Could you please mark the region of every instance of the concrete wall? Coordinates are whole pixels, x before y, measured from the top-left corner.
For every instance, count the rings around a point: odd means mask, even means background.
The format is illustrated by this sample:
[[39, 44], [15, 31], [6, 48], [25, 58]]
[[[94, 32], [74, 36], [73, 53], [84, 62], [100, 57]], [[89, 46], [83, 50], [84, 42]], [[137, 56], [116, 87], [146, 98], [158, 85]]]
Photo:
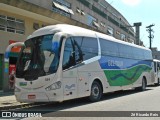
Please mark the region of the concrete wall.
[[[4, 72], [5, 66], [4, 63], [5, 65], [3, 57], [7, 47], [9, 44], [9, 40], [20, 41], [25, 41], [28, 35], [32, 34], [35, 29], [33, 28], [33, 24], [36, 23], [40, 25], [38, 26], [42, 26], [44, 24], [50, 24], [48, 23], [47, 23], [40, 21], [32, 19], [31, 18], [22, 16], [15, 14], [4, 11], [1, 11], [0, 9], [0, 13], [3, 15], [10, 16], [8, 17], [13, 17], [17, 19], [20, 19], [25, 21], [25, 33], [24, 35], [15, 33], [8, 32], [4, 31], [0, 31], [0, 37], [1, 35], [0, 40], [1, 44], [0, 49], [0, 53], [2, 57], [0, 58], [3, 60], [1, 60], [3, 64], [0, 67], [2, 67], [2, 70], [0, 71]], [[0, 81], [0, 83], [4, 84], [3, 85], [3, 89], [4, 91], [8, 91], [8, 79], [9, 81], [8, 73], [5, 72], [6, 73], [2, 73]]]
[[25, 1], [36, 5], [47, 9], [52, 10], [52, 0], [23, 0]]
[[[4, 15], [12, 17], [26, 21], [25, 22], [25, 33], [24, 35], [15, 33], [8, 32], [4, 31], [0, 31], [0, 37], [1, 35], [0, 40], [0, 42], [4, 44], [0, 47], [0, 53], [3, 54], [4, 54], [4, 53], [6, 49], [9, 44], [9, 40], [22, 41], [24, 41], [27, 37], [29, 35], [35, 31], [33, 28], [33, 23], [38, 23], [40, 27], [41, 26], [43, 25], [41, 24], [45, 24], [45, 23], [40, 21], [32, 19], [31, 18], [22, 16], [15, 14], [4, 11], [0, 11], [1, 14]], [[46, 24], [50, 24], [48, 23], [46, 23]]]
[[[118, 38], [116, 39], [121, 39], [121, 34], [124, 34], [126, 37], [126, 38], [130, 37], [128, 38], [135, 40], [135, 37], [131, 36], [128, 32], [127, 30], [127, 32], [122, 29], [123, 28], [118, 27], [114, 24], [111, 22], [106, 19], [108, 18], [105, 18], [96, 13], [92, 10], [92, 5], [96, 7], [100, 10], [107, 14], [107, 15], [112, 17], [112, 18], [117, 20], [120, 24], [124, 25], [125, 23], [125, 26], [130, 26], [128, 22], [123, 16], [122, 14], [121, 14], [109, 4], [105, 1], [104, 0], [99, 0], [99, 2], [102, 1], [104, 4], [104, 6], [107, 6], [106, 9], [105, 9], [98, 3], [93, 0], [88, 2], [92, 4], [91, 5], [90, 7], [87, 7], [78, 1], [76, 0], [65, 0], [67, 1], [71, 3], [72, 3], [72, 7], [71, 5], [73, 12], [74, 10], [74, 15], [71, 16], [72, 19], [79, 21], [85, 24], [87, 23], [86, 19], [87, 21], [86, 15], [81, 15], [81, 14], [76, 12], [77, 7], [81, 10], [83, 10], [85, 14], [88, 14], [95, 17], [98, 21], [99, 26], [101, 22], [104, 22], [106, 26], [105, 28], [101, 26], [97, 29], [100, 31], [106, 34], [107, 32], [107, 26], [109, 26], [113, 28], [114, 30], [114, 37]], [[130, 32], [134, 33], [133, 30], [133, 28], [130, 28]], [[111, 13], [113, 13], [118, 17], [116, 17]], [[120, 33], [120, 34], [117, 34], [117, 32]], [[127, 39], [126, 40], [128, 43]]]
[[[86, 15], [81, 15], [81, 14], [76, 12], [77, 7], [81, 10], [82, 10], [87, 14], [89, 14], [93, 16], [97, 19], [98, 19], [98, 23], [104, 22], [106, 25], [106, 27], [105, 28], [101, 27], [97, 29], [101, 31], [101, 32], [106, 33], [107, 31], [107, 27], [108, 25], [114, 29], [114, 37], [118, 38], [116, 39], [121, 39], [121, 38], [120, 34], [117, 34], [117, 32], [124, 34], [127, 38], [129, 37], [134, 40], [136, 39], [132, 36], [128, 34], [128, 32], [123, 31], [123, 30], [112, 23], [93, 11], [92, 9], [92, 5], [96, 6], [99, 10], [104, 11], [108, 15], [117, 20], [123, 24], [129, 25], [128, 21], [124, 18], [122, 14], [120, 13], [107, 2], [104, 0], [99, 0], [98, 3], [94, 1], [95, 0], [89, 1], [87, 1], [91, 4], [91, 8], [87, 7], [78, 1], [76, 0], [64, 0], [67, 1], [69, 3], [71, 3], [71, 8], [74, 12], [74, 15], [71, 15], [71, 18], [84, 24], [88, 23], [87, 22], [87, 20]], [[34, 4], [38, 6], [40, 6], [49, 10], [52, 10], [52, 4], [53, 0], [23, 0], [25, 1]], [[99, 3], [102, 2], [105, 7], [106, 5], [106, 8], [103, 8]], [[133, 28], [130, 28], [132, 32], [133, 34]], [[115, 14], [116, 16], [116, 17], [114, 16]]]

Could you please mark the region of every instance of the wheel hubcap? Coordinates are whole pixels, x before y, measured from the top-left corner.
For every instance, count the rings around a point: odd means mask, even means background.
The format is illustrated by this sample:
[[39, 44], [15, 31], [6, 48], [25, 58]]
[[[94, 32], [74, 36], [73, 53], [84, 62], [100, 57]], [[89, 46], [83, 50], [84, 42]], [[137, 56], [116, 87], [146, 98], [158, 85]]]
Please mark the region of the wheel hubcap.
[[94, 86], [92, 90], [92, 94], [94, 97], [98, 97], [99, 95], [99, 90], [98, 86]]

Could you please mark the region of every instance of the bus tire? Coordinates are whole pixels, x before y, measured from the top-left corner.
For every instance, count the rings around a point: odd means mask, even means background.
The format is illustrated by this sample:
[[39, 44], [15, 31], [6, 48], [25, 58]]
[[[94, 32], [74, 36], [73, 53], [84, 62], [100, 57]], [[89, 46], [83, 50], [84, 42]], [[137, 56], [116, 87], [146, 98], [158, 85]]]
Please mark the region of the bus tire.
[[102, 87], [99, 82], [95, 81], [92, 83], [91, 89], [91, 93], [89, 98], [92, 102], [96, 102], [100, 100], [102, 96], [103, 92], [102, 94]]
[[159, 86], [160, 85], [160, 81], [158, 77], [157, 83], [154, 85]]
[[135, 88], [136, 91], [145, 91], [146, 89], [146, 85], [147, 85], [145, 77], [143, 77], [142, 80], [142, 85], [139, 87]]
[[143, 91], [147, 90], [146, 89], [147, 84], [146, 81], [145, 77], [143, 77], [142, 80], [142, 85], [140, 90]]

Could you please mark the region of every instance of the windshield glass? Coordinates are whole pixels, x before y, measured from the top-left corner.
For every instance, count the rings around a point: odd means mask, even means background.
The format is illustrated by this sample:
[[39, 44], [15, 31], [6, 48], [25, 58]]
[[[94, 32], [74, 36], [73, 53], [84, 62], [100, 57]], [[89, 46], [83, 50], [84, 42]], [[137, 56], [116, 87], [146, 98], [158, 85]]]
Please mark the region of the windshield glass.
[[[54, 35], [44, 35], [46, 36], [41, 36], [30, 39], [25, 42], [25, 46], [22, 50], [19, 58], [17, 63], [16, 76], [18, 78], [24, 78], [27, 80], [34, 80], [41, 76], [43, 76], [54, 73], [56, 72], [58, 67], [59, 61], [59, 56], [60, 46], [55, 46], [52, 44], [52, 40]], [[59, 44], [61, 42], [55, 42]], [[55, 47], [57, 48], [52, 48]], [[55, 51], [57, 52], [54, 52]]]

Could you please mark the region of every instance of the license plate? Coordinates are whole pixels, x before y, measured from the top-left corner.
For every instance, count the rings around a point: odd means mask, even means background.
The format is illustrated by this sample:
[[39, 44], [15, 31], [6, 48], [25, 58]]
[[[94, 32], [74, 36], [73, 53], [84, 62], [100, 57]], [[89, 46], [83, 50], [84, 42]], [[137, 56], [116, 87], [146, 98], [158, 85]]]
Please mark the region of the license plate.
[[28, 99], [36, 99], [36, 95], [28, 95]]

